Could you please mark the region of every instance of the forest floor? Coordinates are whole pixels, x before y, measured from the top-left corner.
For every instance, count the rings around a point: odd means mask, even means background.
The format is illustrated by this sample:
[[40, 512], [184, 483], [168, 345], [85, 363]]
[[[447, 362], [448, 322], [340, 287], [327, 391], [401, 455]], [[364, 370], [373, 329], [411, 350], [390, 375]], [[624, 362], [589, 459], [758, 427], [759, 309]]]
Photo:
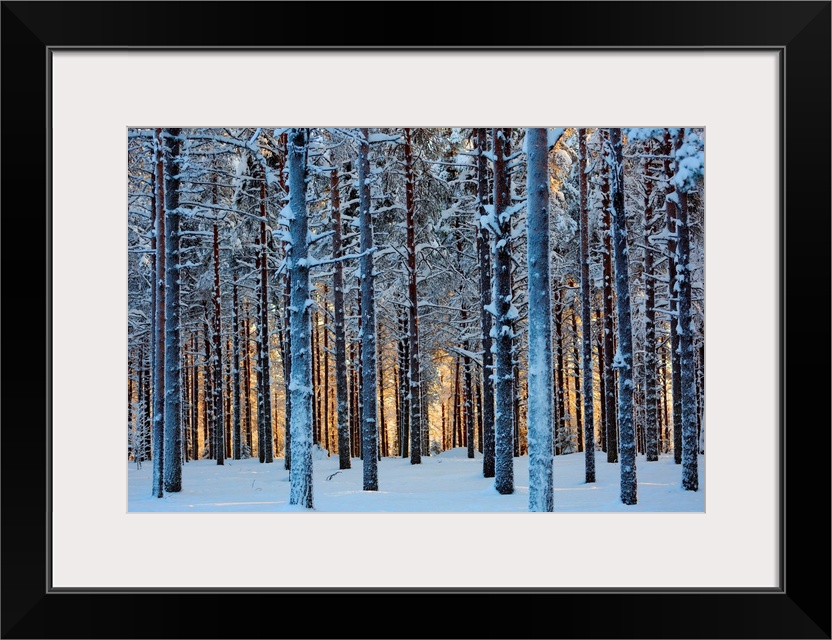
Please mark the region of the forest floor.
[[[351, 469], [339, 471], [338, 456], [327, 457], [321, 449], [314, 450], [313, 497], [316, 511], [328, 512], [528, 512], [528, 456], [514, 458], [515, 492], [509, 496], [496, 493], [493, 480], [482, 477], [482, 456], [477, 452], [475, 459], [468, 459], [466, 449], [458, 448], [424, 458], [421, 465], [411, 465], [408, 458], [382, 458], [378, 466], [379, 492], [362, 491], [362, 460], [353, 458]], [[167, 493], [161, 500], [151, 496], [152, 464], [146, 461], [139, 470], [135, 463], [128, 463], [128, 512], [265, 512], [298, 511], [297, 507], [289, 504], [289, 476], [281, 457], [270, 464], [261, 464], [257, 458], [225, 461], [223, 467], [210, 460], [191, 461], [184, 465], [181, 493]], [[606, 453], [596, 452], [596, 484], [584, 483], [584, 453], [556, 456], [554, 462], [554, 511], [562, 512], [703, 512], [705, 508], [704, 456], [699, 455], [699, 492], [689, 492], [681, 489], [681, 466], [674, 463], [672, 454], [662, 455], [658, 462], [648, 463], [643, 455], [637, 457], [638, 505], [626, 506], [620, 502], [619, 464], [606, 462]]]

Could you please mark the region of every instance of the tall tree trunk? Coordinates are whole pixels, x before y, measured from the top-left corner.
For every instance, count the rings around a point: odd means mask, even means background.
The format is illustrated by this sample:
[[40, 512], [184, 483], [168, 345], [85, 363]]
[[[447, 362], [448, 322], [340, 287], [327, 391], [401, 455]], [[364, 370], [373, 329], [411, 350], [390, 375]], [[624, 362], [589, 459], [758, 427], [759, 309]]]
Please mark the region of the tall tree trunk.
[[447, 433], [446, 416], [446, 410], [445, 403], [441, 401], [441, 418], [442, 440], [442, 451], [447, 450], [448, 446], [448, 442], [447, 441], [448, 437]]
[[633, 371], [632, 332], [629, 285], [629, 267], [626, 216], [624, 201], [623, 162], [623, 152], [620, 128], [611, 128], [610, 136], [612, 172], [611, 187], [613, 238], [615, 253], [615, 277], [618, 319], [618, 349], [614, 365], [618, 370], [619, 390], [618, 399], [619, 403], [618, 420], [620, 435], [620, 459], [621, 499], [624, 504], [631, 505], [637, 503], [636, 446], [633, 424]]
[[165, 129], [165, 230], [165, 340], [164, 467], [164, 490], [168, 492], [180, 492], [182, 487], [182, 451], [180, 358], [181, 352], [180, 335], [179, 210], [179, 158], [181, 145], [179, 128]]
[[600, 404], [599, 402], [601, 424], [599, 436], [602, 452], [607, 453], [607, 432], [605, 427], [608, 423], [606, 415], [606, 396], [604, 372], [605, 368], [604, 345], [605, 341], [604, 330], [604, 321], [602, 317], [600, 307], [596, 311], [596, 319], [597, 351]]
[[410, 414], [409, 403], [409, 364], [410, 360], [409, 351], [409, 341], [407, 337], [409, 312], [404, 311], [399, 323], [400, 337], [398, 344], [399, 356], [399, 391], [401, 419], [400, 424], [400, 455], [404, 458], [409, 457], [410, 432], [409, 427], [409, 418]]
[[[616, 463], [619, 459], [618, 455], [617, 416], [616, 406], [614, 362], [615, 350], [613, 314], [613, 271], [612, 267], [613, 253], [612, 241], [613, 231], [610, 212], [611, 203], [610, 192], [610, 172], [609, 162], [604, 162], [603, 166], [602, 191], [604, 233], [603, 274], [604, 353], [603, 364], [603, 382], [605, 410], [604, 415], [606, 419], [604, 426], [606, 435], [607, 457], [608, 463]], [[602, 132], [602, 147], [607, 145], [607, 132]]]
[[660, 452], [665, 453], [669, 452], [669, 420], [668, 405], [667, 382], [667, 356], [662, 352], [661, 360], [660, 377], [661, 399], [662, 431], [661, 444]]
[[330, 181], [331, 205], [333, 232], [332, 250], [335, 261], [333, 279], [333, 299], [335, 354], [335, 374], [337, 431], [338, 435], [339, 469], [351, 469], [350, 446], [350, 435], [348, 417], [347, 377], [345, 323], [343, 262], [339, 259], [343, 256], [342, 241], [342, 230], [340, 204], [339, 178], [337, 169], [332, 171]]
[[312, 352], [311, 357], [311, 365], [313, 385], [312, 404], [312, 442], [313, 446], [319, 444], [320, 424], [320, 381], [319, 358], [320, 354], [318, 340], [318, 313], [313, 311], [311, 314], [311, 331], [310, 335]]
[[582, 354], [584, 425], [585, 481], [589, 483], [595, 483], [595, 444], [592, 345], [591, 316], [591, 294], [589, 242], [588, 197], [587, 173], [589, 164], [586, 147], [586, 129], [579, 129], [580, 193], [580, 237], [581, 259], [581, 313], [582, 335]]
[[458, 353], [455, 358], [454, 389], [454, 412], [452, 425], [453, 429], [453, 437], [452, 446], [455, 448], [462, 445], [460, 413], [460, 358]]
[[226, 358], [225, 361], [225, 372], [224, 376], [225, 382], [225, 396], [224, 400], [225, 414], [225, 457], [233, 456], [232, 430], [233, 428], [232, 422], [233, 372], [231, 371], [232, 363], [230, 359], [232, 352], [232, 339], [226, 336], [225, 347]]
[[[464, 401], [465, 413], [465, 424], [466, 436], [467, 456], [470, 460], [474, 458], [475, 442], [474, 425], [472, 380], [471, 361], [469, 357], [465, 356], [463, 360], [464, 370], [464, 387], [465, 397]], [[470, 345], [466, 342], [466, 350]]]
[[232, 367], [233, 387], [232, 391], [233, 433], [233, 459], [238, 460], [242, 458], [242, 450], [241, 441], [242, 437], [241, 428], [240, 394], [241, 390], [240, 359], [240, 350], [239, 303], [238, 296], [237, 275], [235, 272], [233, 278], [232, 303], [232, 348], [233, 356]]
[[354, 340], [350, 342], [350, 402], [351, 410], [350, 415], [351, 419], [350, 421], [352, 450], [351, 457], [359, 457], [361, 453], [360, 410], [359, 393], [359, 355], [358, 342]]
[[474, 404], [477, 409], [476, 415], [477, 441], [477, 449], [482, 455], [483, 451], [483, 422], [482, 405], [483, 401], [482, 394], [482, 387], [479, 380], [475, 378], [474, 382], [475, 400]]
[[216, 459], [218, 465], [224, 465], [225, 453], [225, 442], [224, 419], [222, 391], [223, 386], [222, 381], [222, 344], [221, 333], [222, 329], [221, 314], [221, 298], [219, 260], [219, 243], [218, 226], [215, 222], [213, 226], [213, 253], [214, 279], [213, 302], [213, 335], [214, 351], [213, 356], [214, 362], [213, 366], [214, 380], [213, 388], [214, 392], [214, 428], [216, 447]]
[[404, 150], [405, 168], [406, 216], [407, 233], [408, 301], [409, 362], [408, 366], [410, 425], [410, 452], [411, 464], [421, 464], [422, 436], [420, 354], [418, 319], [418, 302], [415, 237], [415, 181], [412, 154], [412, 132], [410, 128], [404, 128], [405, 138]]
[[328, 314], [327, 291], [326, 284], [323, 284], [323, 301], [324, 305], [322, 314], [324, 319], [323, 330], [323, 389], [323, 413], [324, 437], [325, 447], [328, 457], [331, 453], [330, 426], [330, 413], [329, 370], [329, 341], [326, 320]]
[[[677, 185], [678, 208], [676, 261], [678, 294], [678, 320], [677, 333], [679, 338], [680, 350], [682, 417], [682, 485], [685, 490], [698, 491], [698, 454], [696, 369], [692, 314], [692, 300], [690, 242], [690, 226], [688, 208], [687, 188], [683, 185]], [[679, 132], [675, 148], [676, 154], [684, 142], [687, 130], [682, 128]], [[675, 175], [679, 173], [677, 163]]]
[[259, 356], [258, 360], [260, 392], [261, 400], [258, 404], [259, 413], [258, 418], [259, 431], [264, 436], [259, 444], [261, 462], [272, 463], [274, 454], [273, 439], [273, 428], [271, 418], [270, 348], [270, 336], [268, 310], [269, 306], [268, 287], [269, 260], [267, 226], [267, 184], [265, 172], [261, 167], [260, 186], [260, 242], [259, 297], [259, 319], [258, 323], [259, 341]]
[[[362, 323], [361, 335], [363, 380], [362, 401], [363, 487], [365, 491], [378, 491], [377, 428], [377, 407], [376, 328], [374, 292], [373, 255], [374, 247], [370, 197], [369, 132], [368, 128], [362, 128], [359, 144], [358, 169], [360, 249], [361, 254], [360, 263]], [[413, 371], [411, 371], [411, 393], [413, 390]], [[419, 348], [414, 344], [411, 353]], [[411, 359], [411, 369], [415, 363]], [[418, 399], [410, 405], [418, 403]], [[418, 360], [415, 364], [418, 369]]]
[[214, 459], [215, 455], [215, 448], [213, 422], [213, 388], [212, 357], [212, 343], [210, 321], [208, 308], [206, 307], [204, 311], [204, 338], [203, 342], [204, 350], [203, 383], [204, 391], [203, 400], [204, 414], [203, 431], [205, 447], [208, 449], [208, 459]]
[[699, 449], [699, 453], [704, 454], [704, 438], [703, 434], [704, 422], [704, 386], [705, 362], [704, 339], [699, 343], [698, 352], [698, 362], [696, 379], [697, 391], [697, 425]]
[[134, 393], [135, 395], [134, 380], [140, 380], [141, 374], [139, 373], [140, 367], [133, 367], [134, 356], [135, 352], [133, 349], [128, 349], [128, 396], [127, 407], [128, 443], [128, 459], [138, 460], [137, 452], [138, 448], [136, 444], [138, 431], [138, 420], [137, 418], [134, 425], [134, 419], [139, 411], [134, 411], [135, 405], [137, 407], [140, 400], [140, 395], [139, 393], [134, 406]]
[[495, 477], [494, 395], [492, 341], [491, 337], [492, 315], [487, 309], [492, 303], [490, 239], [488, 227], [485, 221], [488, 195], [487, 159], [485, 155], [487, 142], [487, 132], [485, 128], [477, 128], [476, 133], [477, 163], [477, 203], [479, 218], [478, 224], [477, 245], [480, 275], [480, 305], [482, 360], [482, 402], [481, 407], [483, 440], [482, 444], [483, 458], [483, 477]]
[[356, 364], [356, 430], [357, 456], [363, 460], [364, 445], [363, 432], [363, 387], [364, 383], [363, 376], [363, 344], [362, 335], [362, 296], [363, 290], [361, 284], [361, 277], [358, 277], [357, 298], [358, 334], [359, 338], [355, 345], [357, 351]]
[[191, 364], [191, 432], [190, 436], [191, 444], [191, 456], [193, 460], [198, 460], [200, 456], [198, 440], [198, 377], [196, 332], [195, 329], [190, 338]]
[[289, 227], [291, 246], [291, 267], [292, 281], [290, 307], [290, 332], [292, 365], [289, 389], [291, 396], [291, 448], [290, 503], [313, 509], [312, 427], [311, 418], [312, 388], [310, 322], [309, 310], [310, 296], [308, 253], [308, 214], [306, 202], [306, 173], [308, 129], [296, 128], [290, 131], [288, 145], [289, 191], [289, 204], [292, 214]]
[[246, 313], [244, 323], [244, 360], [245, 364], [244, 373], [244, 387], [245, 391], [244, 396], [245, 420], [246, 440], [248, 451], [248, 456], [252, 456], [253, 448], [252, 419], [251, 400], [251, 363], [250, 342], [249, 338], [251, 329], [250, 322], [249, 308], [246, 304]]
[[[146, 357], [145, 371], [144, 382], [144, 426], [142, 446], [143, 446], [143, 460], [150, 460], [152, 455], [152, 397], [153, 357], [153, 346], [155, 328], [155, 319], [151, 323], [151, 327], [154, 331], [150, 334], [147, 342]], [[151, 297], [155, 297], [155, 291], [151, 293]], [[155, 305], [153, 309], [155, 317]]]
[[155, 161], [155, 206], [153, 214], [155, 218], [155, 236], [153, 241], [155, 250], [155, 264], [154, 275], [155, 289], [153, 298], [155, 311], [153, 369], [153, 407], [152, 452], [153, 459], [152, 492], [155, 497], [162, 498], [164, 489], [164, 444], [165, 384], [165, 323], [165, 285], [166, 281], [165, 264], [166, 251], [165, 246], [165, 188], [162, 129], [155, 129], [156, 156]]
[[671, 379], [673, 428], [674, 440], [674, 460], [676, 464], [682, 464], [682, 407], [680, 343], [677, 327], [678, 319], [678, 293], [676, 289], [677, 275], [677, 260], [676, 256], [677, 246], [676, 236], [677, 232], [677, 205], [672, 193], [671, 181], [674, 174], [674, 167], [671, 159], [674, 149], [674, 143], [669, 130], [665, 130], [664, 138], [666, 159], [664, 163], [665, 201], [668, 241], [667, 245], [668, 259], [668, 295], [670, 302], [671, 363], [672, 369]]
[[[649, 160], [645, 160], [644, 169], [645, 202], [644, 213], [644, 283], [646, 303], [645, 315], [644, 372], [644, 386], [645, 408], [644, 414], [646, 447], [646, 458], [648, 462], [658, 461], [659, 453], [657, 378], [657, 369], [655, 311], [655, 283], [653, 251], [650, 245], [650, 238], [653, 233], [652, 179], [649, 174], [650, 166]], [[644, 152], [649, 153], [649, 144]]]
[[[287, 344], [284, 348], [285, 359], [283, 364], [284, 368], [285, 396], [284, 439], [284, 467], [287, 471], [291, 470], [291, 437], [292, 395], [289, 389], [292, 371], [291, 329], [286, 332]], [[284, 296], [284, 327], [291, 327], [291, 298], [292, 276], [291, 272], [287, 272], [285, 277]], [[289, 250], [287, 246], [286, 251], [286, 261], [290, 260]]]
[[[584, 452], [583, 412], [581, 405], [581, 400], [582, 394], [580, 373], [579, 369], [580, 357], [578, 342], [577, 315], [577, 310], [574, 304], [570, 311], [572, 335], [571, 339], [573, 366], [573, 373], [572, 377], [574, 382], [575, 400], [574, 406], [576, 422], [576, 430], [578, 441], [578, 452]], [[577, 296], [575, 296], [572, 303], [577, 303]]]
[[[379, 415], [380, 421], [379, 434], [380, 438], [379, 459], [383, 456], [385, 457], [389, 455], [388, 448], [388, 437], [386, 424], [384, 391], [385, 386], [382, 374], [382, 380], [378, 386], [379, 396]], [[380, 365], [381, 370], [383, 371], [383, 365]]]
[[555, 424], [555, 452], [563, 455], [565, 446], [571, 452], [571, 438], [569, 438], [568, 425], [566, 418], [566, 411], [564, 399], [564, 389], [563, 326], [563, 313], [562, 292], [558, 289], [555, 296], [555, 311], [554, 318], [557, 378], [555, 399], [557, 414], [557, 420]]
[[[513, 428], [512, 441], [512, 453], [513, 457], [520, 457], [520, 397], [522, 392], [520, 388], [519, 367], [519, 337], [514, 331], [516, 317], [513, 317], [510, 321], [512, 333], [511, 350], [512, 374], [512, 424]], [[516, 297], [514, 286], [514, 268], [512, 268], [510, 289], [511, 287], [512, 299]], [[506, 149], [506, 157], [510, 156], [509, 148], [507, 144]], [[510, 233], [510, 237], [516, 237], [513, 228]], [[512, 313], [511, 316], [516, 316], [516, 313]]]
[[494, 174], [494, 218], [493, 223], [494, 239], [493, 276], [494, 284], [493, 307], [496, 312], [495, 365], [495, 487], [500, 494], [511, 494], [514, 490], [513, 467], [513, 402], [512, 323], [516, 310], [512, 303], [511, 272], [512, 263], [511, 250], [510, 179], [507, 172], [507, 145], [511, 132], [508, 128], [494, 128], [493, 135]]
[[145, 415], [145, 408], [147, 404], [146, 389], [145, 364], [144, 363], [145, 353], [142, 345], [138, 351], [137, 367], [136, 371], [137, 375], [136, 388], [137, 398], [135, 415], [136, 425], [136, 432], [134, 440], [134, 457], [139, 468], [144, 460], [145, 450], [145, 432], [146, 428]]
[[549, 186], [548, 163], [548, 131], [543, 128], [528, 128], [526, 132], [527, 164], [527, 199], [528, 325], [528, 438], [529, 460], [529, 511], [553, 511], [553, 406], [551, 393], [552, 379], [551, 285], [549, 271]]
[[257, 288], [256, 322], [257, 330], [256, 351], [257, 363], [254, 370], [257, 374], [256, 386], [257, 396], [257, 422], [258, 444], [258, 457], [260, 463], [265, 463], [266, 457], [265, 444], [265, 434], [264, 430], [265, 422], [263, 415], [265, 410], [264, 391], [262, 367], [262, 342], [264, 338], [264, 333], [261, 324], [261, 320], [262, 314], [261, 309], [262, 303], [260, 299], [260, 288], [259, 281], [261, 277], [261, 267], [262, 253], [260, 250], [256, 259], [256, 268], [258, 281]]

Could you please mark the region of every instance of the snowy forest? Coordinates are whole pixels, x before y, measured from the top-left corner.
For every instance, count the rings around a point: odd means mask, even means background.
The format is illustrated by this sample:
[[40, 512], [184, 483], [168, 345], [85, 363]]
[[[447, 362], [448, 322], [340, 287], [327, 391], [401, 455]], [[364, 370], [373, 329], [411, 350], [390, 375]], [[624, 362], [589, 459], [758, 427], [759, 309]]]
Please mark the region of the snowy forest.
[[704, 511], [704, 129], [692, 128], [251, 128], [134, 128], [127, 131], [128, 183], [127, 471], [129, 511]]

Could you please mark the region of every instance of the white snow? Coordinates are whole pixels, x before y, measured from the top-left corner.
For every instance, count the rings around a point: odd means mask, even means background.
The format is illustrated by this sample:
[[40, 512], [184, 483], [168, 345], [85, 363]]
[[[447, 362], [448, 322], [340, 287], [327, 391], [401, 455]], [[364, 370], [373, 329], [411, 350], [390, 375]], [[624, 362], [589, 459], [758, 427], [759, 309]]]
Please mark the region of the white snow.
[[[528, 456], [514, 458], [515, 492], [510, 495], [499, 495], [494, 487], [494, 480], [482, 477], [482, 456], [477, 451], [475, 459], [467, 459], [467, 449], [457, 448], [422, 459], [422, 465], [411, 465], [409, 459], [384, 457], [379, 463], [379, 491], [363, 492], [361, 461], [353, 458], [352, 469], [338, 470], [338, 455], [328, 456], [316, 446], [313, 450], [314, 465], [313, 490], [316, 511], [327, 512], [528, 512]], [[139, 471], [133, 462], [128, 463], [128, 512], [267, 512], [307, 511], [289, 503], [289, 473], [285, 470], [282, 458], [275, 458], [274, 463], [262, 465], [256, 457], [242, 460], [227, 459], [222, 467], [211, 459], [184, 463], [181, 493], [167, 493], [162, 500], [151, 496], [151, 463], [147, 461]], [[644, 456], [638, 456], [638, 505], [626, 506], [620, 502], [619, 464], [606, 462], [606, 453], [596, 452], [596, 484], [584, 483], [584, 453], [556, 456], [554, 460], [554, 512], [705, 512], [704, 456], [699, 456], [699, 491], [693, 492], [681, 489], [681, 465], [675, 465], [672, 454], [663, 454], [657, 462], [648, 463]]]

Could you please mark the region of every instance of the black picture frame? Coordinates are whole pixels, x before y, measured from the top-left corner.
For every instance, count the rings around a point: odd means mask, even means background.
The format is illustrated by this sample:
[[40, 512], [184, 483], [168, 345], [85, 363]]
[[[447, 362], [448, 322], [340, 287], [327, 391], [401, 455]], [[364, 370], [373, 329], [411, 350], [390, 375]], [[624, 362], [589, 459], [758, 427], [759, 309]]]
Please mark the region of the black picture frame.
[[[2, 2], [2, 303], [2, 450], [1, 630], [2, 638], [201, 637], [377, 637], [830, 638], [830, 492], [829, 337], [830, 299], [830, 2], [750, 2], [681, 2], [397, 3], [395, 12], [380, 3], [213, 2]], [[101, 49], [135, 47], [212, 49], [217, 47], [473, 49], [514, 48], [778, 50], [781, 62], [781, 180], [780, 273], [781, 381], [780, 588], [768, 590], [467, 590], [309, 590], [305, 592], [155, 591], [57, 593], [50, 588], [48, 554], [50, 467], [56, 452], [49, 449], [50, 401], [50, 318], [50, 207], [49, 88], [51, 51], [65, 47]], [[408, 15], [409, 25], [390, 29], [397, 15]], [[395, 612], [396, 626], [385, 626], [384, 610]], [[187, 21], [191, 28], [181, 33], [174, 27]], [[667, 549], [665, 562], [681, 550]], [[813, 366], [819, 352], [825, 366]], [[155, 18], [172, 27], [158, 29]], [[322, 615], [303, 621], [315, 609]]]

